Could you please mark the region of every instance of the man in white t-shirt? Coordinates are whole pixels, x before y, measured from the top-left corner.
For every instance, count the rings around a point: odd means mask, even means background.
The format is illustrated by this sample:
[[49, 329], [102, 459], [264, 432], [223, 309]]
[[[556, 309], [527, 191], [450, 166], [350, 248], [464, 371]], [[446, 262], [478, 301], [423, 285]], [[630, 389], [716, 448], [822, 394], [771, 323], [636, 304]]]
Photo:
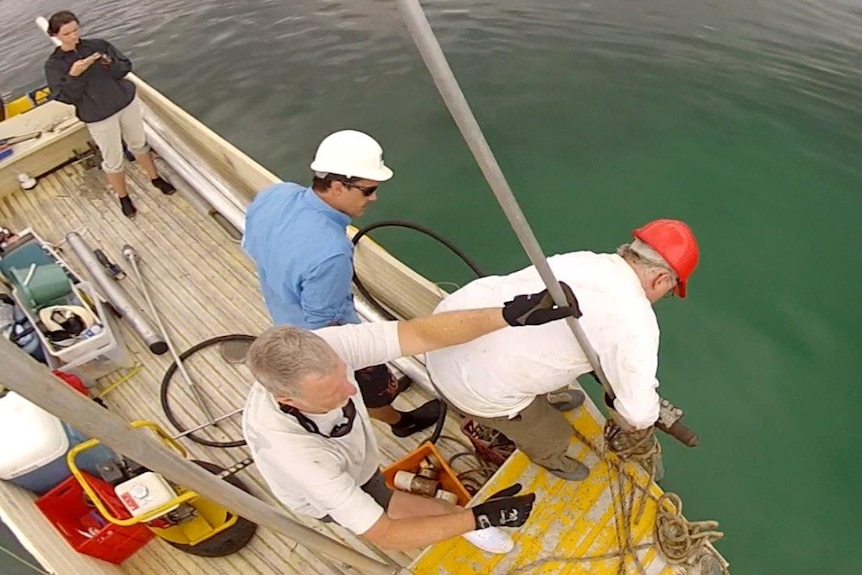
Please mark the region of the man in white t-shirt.
[[[633, 231], [633, 242], [620, 246], [616, 254], [574, 252], [548, 258], [555, 276], [573, 289], [583, 315], [578, 321], [599, 358], [615, 396], [605, 398], [609, 406], [617, 412], [621, 423], [639, 430], [650, 428], [659, 416], [658, 382], [656, 378], [660, 328], [651, 305], [670, 294], [685, 298], [687, 282], [697, 264], [699, 253], [695, 236], [685, 223], [675, 220], [655, 220]], [[476, 421], [508, 436], [530, 459], [565, 480], [583, 480], [588, 474], [587, 466], [565, 454], [573, 436], [572, 427], [559, 408], [573, 409], [585, 401], [582, 390], [557, 391], [577, 383], [575, 378], [594, 370], [565, 322], [560, 322], [518, 331], [503, 329], [459, 346], [434, 351], [426, 356], [427, 367], [434, 382], [450, 403]], [[435, 313], [501, 303], [514, 294], [537, 289], [543, 284], [534, 266], [508, 275], [479, 278], [450, 295], [439, 304]]]
[[353, 372], [366, 366], [383, 364], [402, 356], [421, 354], [444, 346], [461, 344], [507, 326], [539, 325], [572, 315], [576, 308], [555, 306], [545, 290], [537, 294], [515, 296], [500, 307], [468, 310], [398, 322], [336, 326], [311, 331], [285, 326], [269, 328], [251, 346], [245, 359], [256, 381], [250, 392], [243, 415], [243, 431], [255, 462], [274, 495], [290, 510], [340, 524], [379, 547], [396, 550], [422, 547], [461, 534], [486, 551], [505, 552], [513, 547], [510, 538], [493, 527], [522, 525], [530, 515], [535, 494], [515, 495], [521, 486], [515, 486], [467, 510], [444, 501], [388, 489], [383, 481], [375, 436]]

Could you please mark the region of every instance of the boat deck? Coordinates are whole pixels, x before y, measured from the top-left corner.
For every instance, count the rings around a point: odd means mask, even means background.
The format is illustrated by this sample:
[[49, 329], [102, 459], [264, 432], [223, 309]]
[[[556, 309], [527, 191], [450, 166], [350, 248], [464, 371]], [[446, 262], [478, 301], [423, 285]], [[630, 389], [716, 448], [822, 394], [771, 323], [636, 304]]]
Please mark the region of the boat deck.
[[[268, 316], [259, 293], [255, 269], [238, 244], [210, 218], [200, 212], [184, 197], [189, 191], [175, 178], [179, 192], [167, 198], [150, 186], [145, 174], [133, 166], [128, 188], [138, 209], [137, 217], [128, 221], [122, 214], [100, 171], [77, 163], [42, 179], [35, 190], [15, 193], [0, 200], [0, 223], [11, 229], [33, 228], [43, 239], [60, 247], [64, 258], [86, 278], [71, 249], [62, 249], [62, 241], [67, 231], [79, 231], [92, 249], [99, 247], [128, 272], [121, 284], [140, 309], [147, 310], [145, 298], [136, 285], [130, 265], [122, 259], [121, 246], [131, 244], [140, 256], [140, 268], [155, 303], [178, 352], [214, 336], [237, 333], [257, 334], [268, 326]], [[237, 554], [223, 558], [200, 558], [180, 552], [156, 539], [121, 565], [122, 572], [133, 574], [233, 574], [301, 575], [349, 573], [353, 572], [269, 530], [260, 528], [251, 543]], [[171, 362], [170, 353], [155, 357], [125, 324], [121, 333], [140, 370], [103, 397], [111, 410], [129, 420], [144, 419], [154, 421], [174, 433], [159, 404], [160, 381]], [[242, 406], [251, 378], [246, 369], [228, 365], [214, 349], [199, 353], [188, 362], [189, 372], [210, 400], [213, 413], [223, 414]], [[0, 495], [10, 502], [6, 513], [19, 514], [19, 521], [40, 523], [41, 517], [28, 500], [34, 497], [10, 484], [0, 482]], [[186, 439], [181, 441], [193, 457], [227, 466], [248, 456], [246, 448], [221, 449], [202, 446]], [[177, 416], [190, 427], [205, 420], [186, 390], [178, 373], [170, 386]], [[416, 447], [426, 434], [398, 440], [380, 424], [378, 438], [384, 461], [394, 461]], [[378, 552], [344, 529], [297, 516], [297, 520], [374, 557]], [[238, 475], [258, 497], [273, 502], [253, 465]], [[408, 410], [428, 400], [415, 386], [397, 398], [395, 407]], [[217, 440], [240, 439], [238, 415], [220, 426], [227, 436], [205, 435]], [[130, 370], [121, 370], [101, 379], [94, 391], [106, 390]], [[407, 565], [418, 552], [390, 554], [400, 565]], [[446, 457], [464, 448], [455, 443], [441, 442], [440, 447]], [[459, 435], [457, 424], [449, 421], [444, 434]], [[83, 572], [58, 568], [59, 573]], [[57, 534], [48, 526], [52, 538]]]
[[[32, 227], [41, 237], [61, 247], [66, 232], [79, 231], [92, 248], [102, 248], [109, 258], [123, 266], [129, 276], [121, 281], [131, 299], [145, 311], [145, 300], [120, 249], [130, 243], [140, 255], [141, 270], [176, 348], [181, 351], [214, 336], [237, 333], [256, 334], [269, 324], [259, 291], [254, 267], [236, 242], [218, 224], [187, 199], [191, 192], [174, 176], [179, 192], [167, 198], [151, 187], [144, 173], [132, 166], [129, 185], [139, 213], [133, 221], [124, 218], [100, 171], [74, 163], [41, 180], [36, 190], [15, 193], [0, 200], [0, 224], [13, 229]], [[619, 558], [595, 559], [618, 550], [625, 535], [619, 529], [610, 485], [614, 475], [606, 463], [582, 446], [574, 445], [574, 454], [593, 468], [588, 480], [577, 483], [559, 481], [516, 452], [482, 490], [487, 494], [518, 481], [539, 497], [532, 518], [514, 534], [516, 550], [499, 557], [482, 553], [459, 537], [418, 552], [388, 554], [394, 561], [416, 575], [469, 573], [506, 574], [529, 573], [639, 573], [630, 556], [621, 571]], [[117, 568], [81, 556], [82, 566], [58, 565], [60, 555], [51, 551], [64, 543], [31, 503], [33, 495], [0, 481], [0, 510], [29, 547], [38, 549], [37, 558], [60, 573], [210, 574], [324, 575], [356, 572], [263, 527], [249, 545], [238, 553], [225, 558], [201, 558], [183, 553], [156, 539]], [[130, 379], [113, 387], [132, 370], [121, 370], [101, 379], [94, 392], [109, 392], [103, 397], [111, 410], [130, 420], [153, 420], [173, 433], [159, 403], [160, 382], [172, 356], [151, 354], [134, 333], [123, 324], [121, 334], [140, 368]], [[214, 413], [222, 414], [241, 407], [251, 379], [244, 367], [227, 364], [213, 347], [189, 360], [188, 369], [205, 394]], [[178, 417], [189, 427], [204, 422], [204, 417], [177, 373], [172, 383], [171, 399]], [[193, 457], [227, 466], [248, 456], [246, 448], [219, 449], [203, 446], [186, 439], [181, 441]], [[340, 527], [297, 516], [296, 520], [371, 556], [382, 557], [381, 552]], [[415, 448], [426, 436], [398, 439], [376, 422], [383, 461], [394, 461]], [[571, 415], [574, 426], [599, 445], [602, 417], [590, 401]], [[653, 499], [632, 529], [633, 546], [653, 541], [656, 507]], [[652, 548], [637, 552], [649, 575], [687, 572], [682, 567], [672, 567]], [[256, 496], [273, 502], [253, 465], [239, 474]], [[239, 439], [238, 415], [206, 435], [212, 440]], [[416, 385], [397, 400], [396, 407], [408, 409], [428, 400]], [[437, 445], [448, 459], [465, 448], [457, 441], [443, 440]], [[465, 441], [453, 416], [449, 418], [443, 434]], [[456, 472], [466, 471], [473, 462], [462, 456], [454, 465]], [[86, 277], [70, 249], [64, 249], [63, 256]], [[645, 473], [636, 468], [631, 471], [645, 482]], [[660, 495], [659, 487], [651, 485], [651, 495]]]

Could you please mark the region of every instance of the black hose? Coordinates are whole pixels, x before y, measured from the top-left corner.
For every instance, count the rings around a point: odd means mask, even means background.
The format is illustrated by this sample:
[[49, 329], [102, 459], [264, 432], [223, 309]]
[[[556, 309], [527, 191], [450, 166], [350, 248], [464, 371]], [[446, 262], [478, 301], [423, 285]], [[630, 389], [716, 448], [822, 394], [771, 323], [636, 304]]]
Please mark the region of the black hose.
[[[479, 266], [466, 254], [454, 244], [426, 226], [405, 220], [384, 220], [372, 224], [359, 230], [354, 236], [352, 241], [355, 246], [361, 238], [373, 230], [385, 227], [401, 227], [415, 230], [434, 239], [446, 247], [461, 259], [478, 277], [485, 275]], [[177, 363], [173, 361], [166, 371], [160, 386], [160, 402], [166, 417], [179, 433], [185, 432], [186, 428], [171, 410], [168, 393], [171, 380], [178, 368]], [[208, 347], [227, 341], [254, 341], [257, 337], [245, 334], [228, 334], [214, 337], [200, 342], [178, 355], [180, 361], [184, 361], [196, 353]], [[363, 285], [354, 271], [353, 280], [358, 290], [380, 314], [391, 320], [397, 319], [372, 296]], [[240, 447], [246, 445], [245, 440], [226, 442], [217, 442], [189, 433], [187, 437], [199, 444], [219, 448]], [[428, 440], [435, 444], [442, 433], [448, 406], [445, 401], [441, 401], [441, 409], [433, 433]], [[429, 380], [440, 398], [444, 397], [429, 378]]]
[[[486, 275], [477, 264], [470, 257], [454, 244], [426, 226], [405, 220], [383, 220], [369, 225], [359, 230], [352, 238], [353, 244], [357, 245], [359, 240], [373, 230], [384, 227], [401, 227], [415, 230], [434, 239], [446, 247], [461, 259], [479, 277]], [[361, 282], [354, 269], [353, 281], [359, 291], [378, 312], [388, 319], [393, 320], [398, 319], [382, 306], [367, 290]]]
[[[352, 239], [355, 246], [361, 238], [373, 230], [384, 227], [399, 227], [411, 229], [418, 231], [434, 239], [446, 247], [456, 255], [479, 277], [486, 275], [477, 264], [457, 246], [426, 226], [405, 220], [384, 220], [369, 225], [359, 230]], [[429, 373], [429, 381], [437, 394], [441, 401], [441, 408], [433, 432], [427, 441], [435, 445], [442, 433], [448, 408], [445, 397], [437, 387]], [[387, 310], [368, 292], [359, 279], [354, 267], [353, 281], [357, 289], [376, 310], [388, 319], [393, 320], [398, 319]]]
[[[162, 408], [167, 418], [177, 431], [182, 433], [187, 430], [173, 413], [170, 406], [168, 392], [171, 380], [178, 368], [176, 361], [170, 364], [163, 377], [160, 388], [160, 400]], [[196, 353], [210, 346], [227, 341], [244, 341], [253, 342], [257, 337], [244, 334], [228, 334], [214, 337], [200, 342], [179, 355], [180, 361], [184, 361]], [[246, 441], [242, 440], [223, 442], [212, 441], [195, 435], [195, 433], [189, 433], [186, 437], [197, 443], [208, 446], [220, 448], [239, 447], [246, 445]]]
[[439, 412], [437, 421], [436, 421], [434, 429], [430, 437], [426, 441], [435, 444], [439, 439], [443, 431], [445, 420], [448, 410], [448, 405], [437, 387], [433, 383], [433, 382], [429, 376], [429, 380], [441, 399], [440, 404], [441, 408]]

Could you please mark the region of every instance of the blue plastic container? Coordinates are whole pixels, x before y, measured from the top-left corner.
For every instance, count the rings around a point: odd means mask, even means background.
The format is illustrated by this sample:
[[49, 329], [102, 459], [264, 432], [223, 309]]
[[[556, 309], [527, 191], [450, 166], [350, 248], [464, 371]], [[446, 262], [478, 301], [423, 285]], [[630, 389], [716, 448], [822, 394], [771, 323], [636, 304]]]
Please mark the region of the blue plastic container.
[[35, 331], [32, 331], [32, 324], [26, 316], [21, 308], [15, 305], [13, 311], [13, 324], [11, 336], [18, 336], [22, 333], [27, 334], [17, 339], [17, 345], [39, 362], [43, 363], [47, 363], [45, 357], [44, 350], [38, 337]]

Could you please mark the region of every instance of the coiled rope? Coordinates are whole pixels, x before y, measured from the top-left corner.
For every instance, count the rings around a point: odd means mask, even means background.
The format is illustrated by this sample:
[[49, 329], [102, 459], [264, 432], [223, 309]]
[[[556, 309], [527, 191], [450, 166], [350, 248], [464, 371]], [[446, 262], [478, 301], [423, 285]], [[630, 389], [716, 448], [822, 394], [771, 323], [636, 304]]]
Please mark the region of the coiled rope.
[[[724, 575], [730, 575], [727, 564], [710, 545], [724, 536], [718, 529], [718, 521], [687, 521], [682, 514], [682, 502], [677, 494], [667, 492], [658, 497], [651, 493], [649, 487], [654, 479], [661, 447], [651, 428], [631, 433], [623, 432], [609, 419], [604, 432], [604, 444], [602, 449], [579, 431], [573, 428], [574, 436], [607, 464], [608, 481], [614, 506], [614, 516], [618, 550], [599, 555], [578, 557], [562, 556], [549, 556], [519, 567], [508, 574], [532, 573], [539, 567], [554, 563], [586, 563], [619, 560], [617, 574], [626, 575], [630, 559], [639, 575], [647, 575], [638, 553], [656, 546], [670, 564], [692, 568], [710, 561]], [[640, 521], [648, 497], [658, 505], [653, 541], [635, 545], [632, 538], [632, 526]], [[628, 462], [635, 462], [649, 472], [649, 480], [643, 485], [627, 467]]]
[[709, 544], [722, 538], [724, 534], [717, 530], [718, 522], [712, 520], [692, 522], [686, 521], [682, 515], [683, 505], [680, 497], [676, 493], [666, 492], [658, 499], [659, 511], [656, 522], [655, 537], [660, 548], [670, 563], [678, 565], [692, 563], [692, 558], [700, 558], [711, 554], [722, 566], [722, 571], [727, 574], [728, 570], [711, 549]]

